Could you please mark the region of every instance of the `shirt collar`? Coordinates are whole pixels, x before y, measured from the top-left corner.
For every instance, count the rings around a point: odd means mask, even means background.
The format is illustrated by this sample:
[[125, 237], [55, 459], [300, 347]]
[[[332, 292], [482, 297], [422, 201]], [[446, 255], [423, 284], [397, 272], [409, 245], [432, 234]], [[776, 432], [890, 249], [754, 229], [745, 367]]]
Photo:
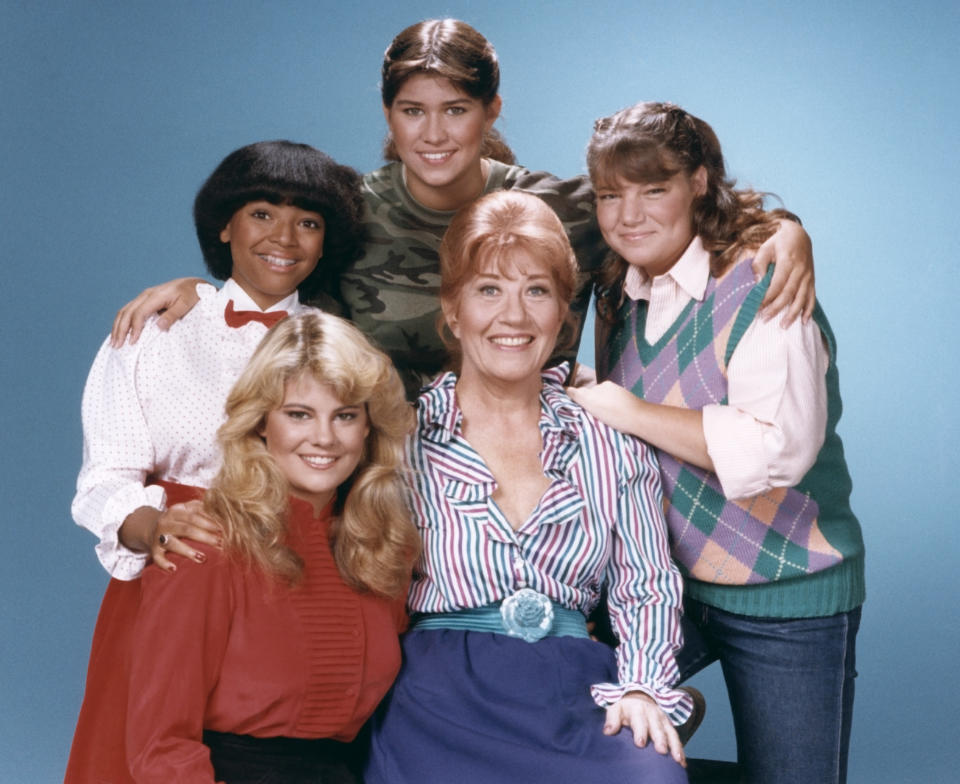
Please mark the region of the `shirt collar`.
[[[434, 442], [449, 442], [459, 432], [462, 420], [462, 413], [457, 402], [455, 391], [457, 376], [452, 372], [447, 372], [438, 377], [425, 388], [418, 401], [423, 436]], [[540, 429], [564, 433], [573, 438], [579, 437], [580, 421], [578, 407], [567, 395], [563, 388], [563, 383], [569, 372], [568, 362], [546, 369], [540, 373], [543, 383], [540, 396], [541, 405]]]
[[458, 430], [462, 414], [456, 401], [455, 388], [457, 378], [454, 372], [448, 372], [439, 376], [426, 386], [417, 400], [418, 411], [424, 437], [437, 442], [449, 442]]
[[265, 310], [259, 307], [234, 279], [230, 278], [225, 282], [218, 295], [218, 299], [225, 305], [228, 300], [233, 300], [235, 311], [250, 311], [271, 312], [281, 310], [293, 313], [298, 309], [299, 299], [297, 290]]
[[[692, 299], [702, 300], [709, 280], [710, 264], [710, 254], [704, 247], [700, 237], [696, 235], [676, 263], [665, 273], [657, 278], [669, 278]], [[628, 265], [623, 288], [624, 292], [631, 300], [650, 299], [653, 280], [638, 265]]]
[[[437, 210], [422, 204], [410, 193], [407, 183], [408, 179], [406, 167], [401, 162], [395, 162], [388, 164], [395, 167], [393, 171], [394, 184], [398, 189], [406, 206], [416, 214], [420, 214], [432, 220], [442, 219], [447, 222], [456, 214], [457, 210]], [[504, 164], [489, 158], [484, 158], [487, 173], [484, 182], [484, 187], [478, 197], [499, 189], [505, 172], [508, 167]]]
[[565, 362], [559, 365], [543, 370], [541, 375], [543, 382], [541, 393], [541, 427], [563, 433], [575, 438], [579, 436], [580, 430], [580, 418], [578, 406], [569, 398], [564, 389], [563, 385], [569, 374], [569, 363]]

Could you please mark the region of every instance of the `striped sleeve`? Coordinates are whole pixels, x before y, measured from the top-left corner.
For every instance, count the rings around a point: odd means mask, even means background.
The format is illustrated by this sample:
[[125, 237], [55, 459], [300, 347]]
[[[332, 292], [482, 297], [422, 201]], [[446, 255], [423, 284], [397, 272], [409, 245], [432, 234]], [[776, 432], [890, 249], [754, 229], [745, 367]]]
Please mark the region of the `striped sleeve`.
[[689, 716], [692, 706], [689, 695], [672, 688], [678, 677], [675, 653], [681, 645], [680, 616], [682, 605], [682, 580], [670, 557], [666, 526], [663, 518], [659, 467], [652, 450], [639, 440], [617, 434], [616, 438], [622, 443], [616, 517], [607, 572], [609, 609], [612, 625], [622, 643], [617, 650], [619, 684], [601, 683], [592, 686], [591, 693], [596, 703], [603, 707], [612, 705], [630, 691], [641, 691], [653, 698], [674, 724], [680, 724]]
[[562, 388], [566, 367], [545, 370], [540, 426], [544, 442], [540, 460], [551, 483], [531, 517], [515, 531], [491, 498], [498, 484], [479, 455], [462, 437], [452, 374], [437, 379], [418, 401], [419, 428], [410, 443], [410, 505], [424, 546], [407, 601], [411, 612], [443, 612], [495, 603], [523, 587], [530, 587], [563, 606], [588, 614], [597, 602], [601, 584], [607, 580], [612, 624], [622, 642], [618, 649], [618, 682], [592, 685], [592, 698], [602, 707], [613, 703], [632, 690], [651, 695], [675, 724], [684, 721], [693, 707], [687, 694], [671, 688], [678, 674], [674, 655], [680, 644], [681, 578], [670, 558], [662, 506], [659, 465], [648, 446], [605, 426], [571, 401]]

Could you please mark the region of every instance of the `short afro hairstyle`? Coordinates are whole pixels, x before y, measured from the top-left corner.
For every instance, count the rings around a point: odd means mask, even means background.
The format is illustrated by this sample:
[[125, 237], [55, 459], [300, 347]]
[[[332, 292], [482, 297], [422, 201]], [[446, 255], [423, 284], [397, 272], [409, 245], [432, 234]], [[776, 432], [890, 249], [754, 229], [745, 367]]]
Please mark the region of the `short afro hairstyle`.
[[200, 189], [194, 203], [194, 220], [198, 239], [207, 268], [214, 279], [225, 280], [230, 278], [233, 264], [229, 244], [221, 241], [220, 234], [237, 210], [251, 202], [263, 200], [275, 204], [287, 204], [320, 213], [325, 221], [323, 256], [316, 268], [297, 288], [303, 301], [322, 291], [339, 300], [339, 276], [347, 264], [359, 255], [364, 237], [362, 218], [363, 208], [359, 173], [352, 168], [338, 164], [326, 154], [308, 145], [279, 140], [254, 143], [231, 152], [217, 167]]

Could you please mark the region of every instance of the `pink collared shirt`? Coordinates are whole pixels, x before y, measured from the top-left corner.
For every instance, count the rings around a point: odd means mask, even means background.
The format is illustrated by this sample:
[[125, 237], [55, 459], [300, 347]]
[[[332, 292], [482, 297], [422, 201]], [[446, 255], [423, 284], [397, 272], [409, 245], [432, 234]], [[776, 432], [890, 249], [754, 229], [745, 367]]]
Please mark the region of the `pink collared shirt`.
[[[830, 359], [818, 326], [811, 320], [804, 325], [799, 318], [785, 330], [776, 319], [766, 322], [757, 317], [746, 330], [728, 364], [728, 404], [707, 406], [703, 408], [703, 428], [708, 451], [725, 495], [729, 498], [752, 497], [773, 487], [795, 486], [812, 466], [824, 441], [827, 417], [827, 398], [825, 376]], [[691, 300], [702, 301], [709, 278], [710, 257], [697, 236], [669, 272], [651, 279], [638, 267], [629, 265], [624, 282], [624, 293], [633, 300], [645, 299], [649, 301], [644, 338], [654, 344], [676, 320]]]

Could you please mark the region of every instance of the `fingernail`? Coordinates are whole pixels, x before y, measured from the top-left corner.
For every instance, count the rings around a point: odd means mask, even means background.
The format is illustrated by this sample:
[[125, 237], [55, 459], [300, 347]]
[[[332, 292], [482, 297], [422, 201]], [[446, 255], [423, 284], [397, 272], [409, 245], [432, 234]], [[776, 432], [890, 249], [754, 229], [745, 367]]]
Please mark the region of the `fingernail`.
[[206, 559], [205, 554], [199, 552], [195, 552], [193, 558], [198, 563], [204, 563]]

